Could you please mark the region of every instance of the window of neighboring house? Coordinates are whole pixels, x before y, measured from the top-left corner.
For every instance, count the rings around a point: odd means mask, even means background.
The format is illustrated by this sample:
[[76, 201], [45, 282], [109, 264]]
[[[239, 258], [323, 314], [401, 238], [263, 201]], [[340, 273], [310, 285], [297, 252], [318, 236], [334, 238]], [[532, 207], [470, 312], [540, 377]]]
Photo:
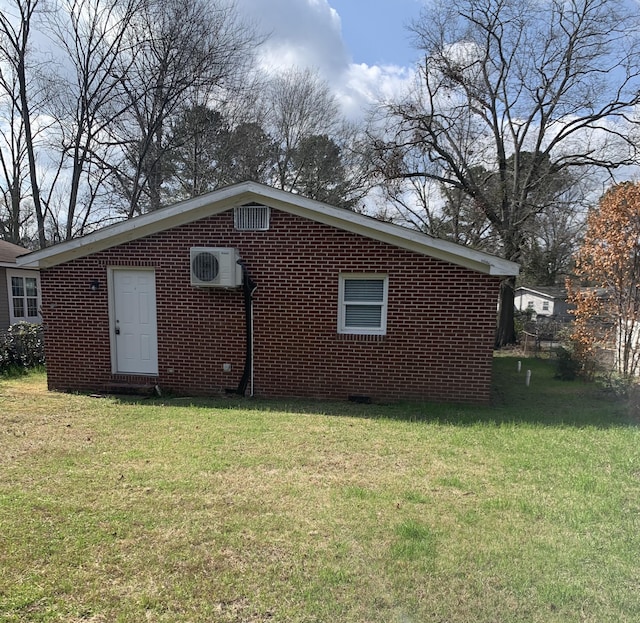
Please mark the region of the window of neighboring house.
[[39, 282], [37, 276], [27, 271], [7, 271], [7, 275], [9, 291], [10, 313], [10, 324], [22, 321], [34, 323], [39, 323], [41, 320], [39, 314]]
[[549, 303], [548, 301], [544, 301], [542, 307], [543, 311], [549, 311]]
[[371, 274], [340, 274], [338, 333], [347, 334], [386, 335], [388, 286], [388, 279], [387, 275]]
[[534, 309], [534, 303], [533, 301], [529, 301], [527, 305], [527, 308], [530, 309]]

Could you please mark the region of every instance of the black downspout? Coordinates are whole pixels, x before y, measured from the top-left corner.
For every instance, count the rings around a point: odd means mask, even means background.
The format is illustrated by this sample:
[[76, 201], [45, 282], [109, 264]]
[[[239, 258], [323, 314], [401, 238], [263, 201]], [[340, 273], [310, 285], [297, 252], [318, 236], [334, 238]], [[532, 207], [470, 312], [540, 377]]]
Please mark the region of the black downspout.
[[252, 308], [253, 294], [258, 286], [255, 283], [250, 277], [246, 266], [244, 260], [238, 258], [237, 264], [241, 266], [243, 277], [243, 287], [245, 314], [246, 334], [245, 364], [244, 371], [237, 388], [236, 393], [242, 396], [246, 393], [247, 386], [251, 377], [252, 367], [252, 345], [253, 339], [252, 330], [253, 326], [252, 319]]

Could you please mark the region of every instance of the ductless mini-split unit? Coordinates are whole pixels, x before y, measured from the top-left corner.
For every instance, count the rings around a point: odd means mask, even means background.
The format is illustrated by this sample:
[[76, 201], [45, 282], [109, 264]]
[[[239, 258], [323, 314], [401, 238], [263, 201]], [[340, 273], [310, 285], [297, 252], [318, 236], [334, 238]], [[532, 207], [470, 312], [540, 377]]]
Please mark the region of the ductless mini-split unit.
[[238, 263], [239, 255], [237, 249], [231, 248], [193, 247], [190, 250], [190, 274], [192, 286], [201, 287], [235, 288], [242, 285], [242, 268]]

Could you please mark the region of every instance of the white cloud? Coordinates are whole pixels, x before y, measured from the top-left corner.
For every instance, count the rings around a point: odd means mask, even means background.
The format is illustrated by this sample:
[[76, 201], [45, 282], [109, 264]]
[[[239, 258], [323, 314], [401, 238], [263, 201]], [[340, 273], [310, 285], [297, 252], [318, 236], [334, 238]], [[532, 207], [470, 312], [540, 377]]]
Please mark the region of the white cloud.
[[247, 0], [237, 0], [238, 7], [256, 26], [260, 31], [269, 37], [261, 47], [259, 53], [262, 65], [269, 69], [285, 69], [294, 65], [317, 68], [322, 74], [333, 74], [349, 63], [349, 54], [342, 39], [340, 18], [337, 13], [326, 0]]
[[340, 16], [327, 0], [236, 0], [239, 10], [263, 33], [270, 36], [258, 50], [259, 64], [265, 71], [284, 70], [292, 67], [311, 68], [318, 71], [333, 89], [345, 115], [352, 120], [362, 119], [369, 108], [379, 100], [388, 100], [394, 98], [408, 86], [414, 71], [410, 68], [388, 65], [382, 66], [353, 63], [350, 52], [342, 36]]
[[413, 81], [413, 69], [389, 65], [383, 66], [371, 66], [364, 64], [350, 64], [341, 75], [339, 81], [334, 84], [336, 94], [346, 116], [353, 119], [357, 118], [362, 115], [365, 110], [377, 103], [399, 98], [408, 88]]

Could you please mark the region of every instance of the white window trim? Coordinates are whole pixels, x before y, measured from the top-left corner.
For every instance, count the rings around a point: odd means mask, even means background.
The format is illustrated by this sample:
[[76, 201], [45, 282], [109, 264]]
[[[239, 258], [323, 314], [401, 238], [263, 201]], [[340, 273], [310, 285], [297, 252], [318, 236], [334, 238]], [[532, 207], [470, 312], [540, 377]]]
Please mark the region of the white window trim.
[[[386, 335], [387, 331], [388, 284], [388, 275], [375, 273], [344, 273], [339, 275], [338, 326], [338, 334], [365, 335]], [[381, 327], [346, 327], [346, 309], [348, 304], [344, 299], [345, 281], [350, 279], [369, 280], [383, 280], [383, 299], [380, 304], [381, 308]]]
[[[28, 322], [34, 324], [42, 324], [41, 311], [41, 291], [40, 280], [38, 271], [19, 269], [15, 269], [7, 268], [6, 272], [7, 286], [7, 293], [9, 309], [9, 323], [14, 324], [18, 322]], [[12, 277], [31, 278], [36, 278], [37, 296], [37, 304], [38, 316], [32, 316], [16, 317], [14, 313], [12, 282]], [[26, 298], [25, 294], [25, 313], [27, 313]]]

